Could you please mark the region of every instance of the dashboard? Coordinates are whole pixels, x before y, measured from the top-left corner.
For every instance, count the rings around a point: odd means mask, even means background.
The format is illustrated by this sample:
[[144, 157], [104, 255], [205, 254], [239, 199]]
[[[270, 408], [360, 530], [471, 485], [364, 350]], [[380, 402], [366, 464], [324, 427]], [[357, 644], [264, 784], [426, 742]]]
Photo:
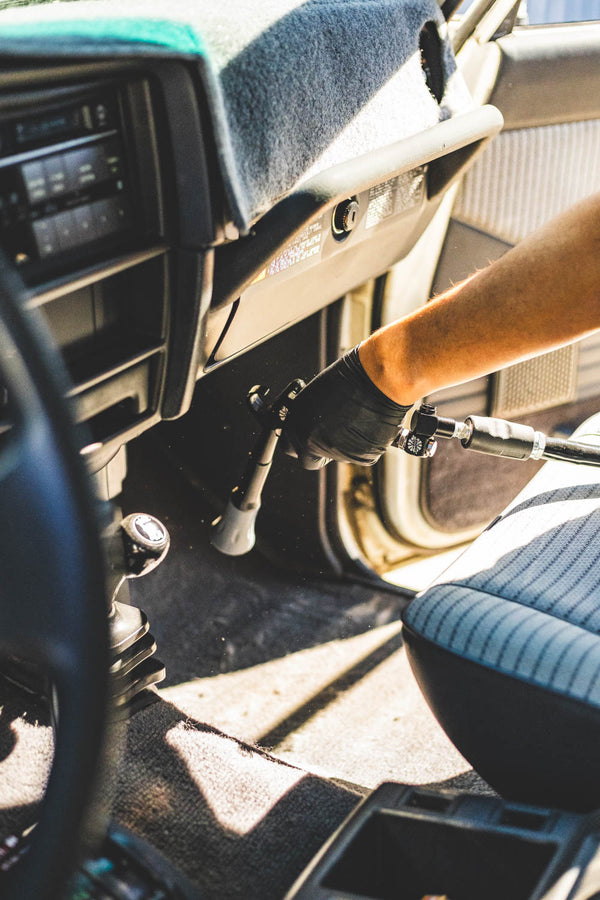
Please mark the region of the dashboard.
[[[92, 469], [99, 470], [125, 443], [162, 420], [181, 417], [189, 407], [197, 380], [381, 273], [408, 252], [426, 228], [447, 189], [500, 127], [503, 119], [493, 107], [467, 108], [403, 139], [331, 165], [294, 184], [243, 227], [234, 215], [206, 86], [196, 62], [159, 57], [150, 59], [44, 60], [44, 64], [4, 64], [0, 102], [0, 241], [27, 286], [28, 304], [40, 310], [60, 348], [72, 382], [71, 395], [77, 420], [87, 425], [86, 453]], [[424, 56], [422, 78], [431, 100], [430, 69]]]

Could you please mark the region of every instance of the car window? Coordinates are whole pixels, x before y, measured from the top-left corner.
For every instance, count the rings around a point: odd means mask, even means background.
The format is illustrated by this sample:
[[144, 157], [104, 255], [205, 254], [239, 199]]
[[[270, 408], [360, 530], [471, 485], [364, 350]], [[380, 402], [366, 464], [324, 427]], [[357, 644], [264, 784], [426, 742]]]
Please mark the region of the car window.
[[600, 20], [600, 0], [527, 0], [522, 5], [521, 13], [525, 24], [533, 25], [596, 20]]
[[[556, 24], [561, 23], [600, 20], [600, 0], [522, 0], [519, 12], [518, 22], [523, 25]], [[457, 14], [464, 14], [472, 4], [474, 0], [467, 0], [458, 9]]]

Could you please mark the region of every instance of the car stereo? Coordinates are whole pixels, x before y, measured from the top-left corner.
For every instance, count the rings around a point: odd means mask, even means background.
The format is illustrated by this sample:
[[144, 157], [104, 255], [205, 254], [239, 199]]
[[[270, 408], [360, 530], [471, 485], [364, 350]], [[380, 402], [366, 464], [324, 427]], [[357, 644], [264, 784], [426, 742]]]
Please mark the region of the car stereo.
[[84, 99], [64, 99], [49, 106], [3, 115], [0, 121], [0, 242], [13, 261], [24, 269], [36, 264], [43, 270], [66, 254], [90, 248], [131, 230], [133, 226], [131, 187], [128, 179], [117, 91], [113, 89], [91, 94]]

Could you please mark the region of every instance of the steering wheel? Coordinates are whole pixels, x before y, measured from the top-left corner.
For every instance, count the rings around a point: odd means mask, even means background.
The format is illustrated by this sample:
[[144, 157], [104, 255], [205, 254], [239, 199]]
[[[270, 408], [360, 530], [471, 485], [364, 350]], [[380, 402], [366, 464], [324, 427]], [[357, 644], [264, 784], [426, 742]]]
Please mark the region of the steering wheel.
[[6, 388], [12, 425], [0, 446], [0, 657], [15, 656], [42, 665], [55, 686], [58, 714], [53, 765], [28, 852], [6, 876], [0, 873], [0, 897], [45, 900], [58, 897], [76, 857], [83, 825], [88, 824], [92, 789], [101, 759], [108, 704], [108, 625], [104, 567], [97, 512], [76, 438], [74, 425], [64, 401], [67, 379], [60, 359], [35, 317], [24, 308], [25, 289], [22, 281], [4, 255], [0, 255], [0, 380]]

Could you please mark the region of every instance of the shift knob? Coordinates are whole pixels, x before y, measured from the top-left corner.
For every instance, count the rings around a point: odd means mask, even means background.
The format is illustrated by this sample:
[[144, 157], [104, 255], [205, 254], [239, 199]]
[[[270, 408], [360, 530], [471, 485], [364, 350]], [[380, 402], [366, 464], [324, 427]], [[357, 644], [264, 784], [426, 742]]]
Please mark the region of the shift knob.
[[136, 578], [147, 574], [155, 569], [163, 560], [169, 550], [170, 542], [170, 536], [165, 526], [155, 517], [146, 513], [134, 513], [125, 517], [120, 525], [124, 546], [126, 562], [126, 578]]

